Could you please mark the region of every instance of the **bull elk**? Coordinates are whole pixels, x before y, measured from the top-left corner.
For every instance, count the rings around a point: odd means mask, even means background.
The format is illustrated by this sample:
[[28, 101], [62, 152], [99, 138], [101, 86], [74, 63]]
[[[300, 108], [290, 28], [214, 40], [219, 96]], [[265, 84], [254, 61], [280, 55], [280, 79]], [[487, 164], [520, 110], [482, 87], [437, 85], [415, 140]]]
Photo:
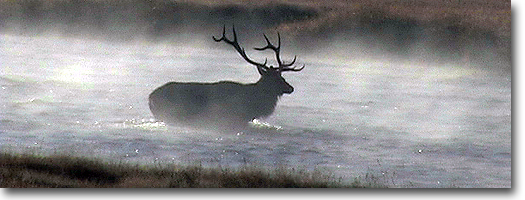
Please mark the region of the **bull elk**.
[[248, 57], [243, 47], [239, 45], [234, 26], [233, 29], [233, 40], [228, 39], [225, 34], [225, 28], [224, 26], [222, 37], [218, 39], [212, 35], [213, 40], [217, 42], [223, 41], [228, 44], [234, 47], [244, 60], [253, 65], [255, 65], [261, 77], [256, 83], [245, 84], [228, 81], [222, 81], [213, 83], [179, 82], [170, 82], [154, 90], [149, 96], [149, 107], [155, 118], [169, 124], [179, 124], [205, 128], [215, 128], [219, 127], [224, 128], [243, 127], [256, 118], [266, 117], [272, 114], [274, 110], [279, 97], [285, 94], [291, 94], [295, 89], [281, 76], [282, 72], [290, 71], [295, 72], [301, 71], [304, 67], [304, 64], [301, 68], [292, 67], [296, 60], [296, 55], [291, 62], [287, 63], [283, 62], [280, 57], [280, 36], [278, 32], [278, 42], [277, 47], [273, 45], [265, 34], [264, 36], [267, 46], [253, 49], [260, 51], [269, 49], [275, 52], [278, 67], [267, 66], [267, 58], [264, 63], [259, 63], [254, 61]]

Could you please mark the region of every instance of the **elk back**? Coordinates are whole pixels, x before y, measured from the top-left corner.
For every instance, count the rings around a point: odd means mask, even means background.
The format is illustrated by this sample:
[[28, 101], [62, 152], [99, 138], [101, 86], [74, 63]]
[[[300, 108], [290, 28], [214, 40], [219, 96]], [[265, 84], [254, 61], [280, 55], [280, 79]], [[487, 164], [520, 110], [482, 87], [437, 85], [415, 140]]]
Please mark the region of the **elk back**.
[[261, 90], [256, 84], [243, 84], [227, 81], [213, 83], [188, 83], [170, 82], [158, 88], [151, 93], [149, 97], [149, 106], [151, 111], [157, 120], [161, 120], [168, 124], [196, 126], [202, 128], [234, 128], [247, 126], [248, 122], [256, 118], [268, 116], [274, 111], [278, 97], [270, 92]]

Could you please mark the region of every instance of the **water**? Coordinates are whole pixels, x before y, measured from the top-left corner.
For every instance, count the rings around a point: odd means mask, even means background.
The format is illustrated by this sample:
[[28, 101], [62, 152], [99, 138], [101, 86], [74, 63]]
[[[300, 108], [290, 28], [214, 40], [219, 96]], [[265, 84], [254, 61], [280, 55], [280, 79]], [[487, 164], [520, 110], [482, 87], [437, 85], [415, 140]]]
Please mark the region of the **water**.
[[[313, 55], [298, 55], [298, 63], [307, 65], [302, 72], [282, 75], [296, 88], [294, 93], [281, 98], [273, 115], [252, 123], [253, 128], [245, 131], [226, 133], [195, 130], [187, 127], [172, 127], [156, 121], [148, 109], [147, 96], [157, 87], [169, 81], [212, 82], [222, 80], [231, 80], [245, 83], [257, 81], [258, 75], [254, 67], [247, 65], [233, 50], [210, 41], [191, 46], [182, 46], [172, 42], [158, 43], [141, 42], [115, 43], [91, 40], [47, 36], [35, 37], [0, 35], [0, 42], [0, 147], [2, 151], [45, 154], [56, 153], [100, 158], [118, 162], [198, 164], [213, 167], [237, 167], [247, 165], [273, 168], [278, 167], [328, 171], [351, 182], [357, 176], [372, 175], [391, 187], [511, 187], [511, 85], [510, 74], [497, 73], [487, 68], [454, 64], [437, 64], [415, 61], [353, 57], [332, 52]], [[264, 56], [250, 51], [255, 59]], [[212, 40], [208, 37], [197, 40]]]

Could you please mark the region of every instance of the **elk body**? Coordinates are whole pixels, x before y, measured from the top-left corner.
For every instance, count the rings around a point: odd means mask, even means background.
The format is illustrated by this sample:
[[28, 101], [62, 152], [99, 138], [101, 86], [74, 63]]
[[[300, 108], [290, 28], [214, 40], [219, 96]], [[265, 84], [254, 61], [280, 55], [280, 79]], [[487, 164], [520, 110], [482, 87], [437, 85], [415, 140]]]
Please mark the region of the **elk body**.
[[295, 62], [296, 58], [291, 62], [286, 64], [281, 61], [280, 55], [280, 37], [278, 33], [279, 42], [275, 47], [264, 34], [267, 46], [253, 49], [261, 51], [268, 49], [274, 50], [279, 67], [268, 66], [266, 61], [263, 63], [257, 63], [250, 59], [243, 48], [239, 46], [234, 27], [233, 30], [233, 40], [226, 38], [224, 28], [222, 37], [218, 39], [213, 37], [216, 42], [224, 41], [226, 43], [233, 46], [241, 56], [250, 64], [255, 65], [261, 77], [256, 83], [245, 84], [228, 81], [223, 81], [212, 83], [196, 83], [170, 82], [154, 90], [149, 97], [149, 107], [154, 116], [157, 120], [161, 120], [169, 124], [180, 124], [208, 128], [227, 128], [242, 127], [248, 124], [248, 122], [256, 118], [266, 117], [273, 113], [279, 97], [283, 95], [292, 93], [294, 89], [281, 75], [282, 72], [289, 71], [301, 71], [304, 67], [299, 68], [291, 67]]

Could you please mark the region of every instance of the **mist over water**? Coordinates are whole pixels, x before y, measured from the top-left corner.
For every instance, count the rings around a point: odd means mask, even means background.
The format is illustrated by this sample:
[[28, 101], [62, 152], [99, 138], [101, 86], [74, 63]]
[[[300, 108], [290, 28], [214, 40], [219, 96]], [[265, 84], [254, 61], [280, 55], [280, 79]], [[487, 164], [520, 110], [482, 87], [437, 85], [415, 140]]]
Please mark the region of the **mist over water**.
[[[284, 73], [283, 77], [296, 89], [292, 94], [282, 96], [272, 116], [251, 123], [251, 128], [238, 132], [206, 131], [188, 127], [168, 126], [154, 119], [148, 108], [148, 95], [156, 88], [168, 82], [212, 82], [228, 80], [244, 83], [256, 82], [259, 77], [256, 68], [246, 63], [230, 46], [212, 41], [211, 35], [220, 36], [223, 22], [238, 22], [235, 17], [197, 26], [182, 23], [187, 30], [200, 30], [194, 34], [183, 31], [169, 35], [126, 32], [136, 39], [112, 40], [113, 32], [126, 28], [103, 25], [97, 31], [102, 37], [85, 37], [78, 31], [70, 31], [73, 23], [58, 27], [44, 29], [45, 34], [0, 33], [0, 67], [0, 147], [2, 151], [43, 154], [63, 154], [101, 158], [116, 162], [197, 164], [212, 167], [239, 167], [247, 165], [273, 168], [278, 167], [313, 170], [323, 169], [348, 179], [372, 174], [391, 187], [511, 187], [511, 90], [510, 55], [496, 45], [497, 40], [483, 34], [465, 39], [447, 39], [442, 35], [435, 36], [424, 25], [404, 28], [400, 40], [375, 32], [378, 28], [361, 26], [333, 31], [314, 31], [304, 35], [281, 31], [283, 59], [289, 61], [297, 54], [299, 65], [306, 64], [305, 70], [297, 73]], [[254, 60], [261, 62], [266, 58], [272, 63], [272, 52], [258, 52], [251, 49], [265, 44], [262, 34], [266, 33], [271, 40], [276, 40], [276, 32], [266, 28], [284, 21], [275, 20], [270, 23], [258, 26], [235, 23], [241, 45]], [[247, 16], [243, 7], [215, 9], [221, 16]], [[315, 11], [303, 13], [288, 7], [279, 7], [287, 13], [294, 11], [299, 16], [316, 17]], [[148, 29], [138, 23], [131, 23], [137, 27], [162, 32], [173, 29]], [[60, 32], [64, 27], [68, 27], [69, 37]], [[438, 41], [447, 41], [447, 45], [436, 47]], [[264, 9], [252, 19], [261, 18]], [[461, 51], [450, 45], [457, 42]], [[15, 23], [5, 19], [2, 24]], [[34, 30], [43, 26], [32, 24]], [[158, 35], [154, 39], [143, 35]]]

